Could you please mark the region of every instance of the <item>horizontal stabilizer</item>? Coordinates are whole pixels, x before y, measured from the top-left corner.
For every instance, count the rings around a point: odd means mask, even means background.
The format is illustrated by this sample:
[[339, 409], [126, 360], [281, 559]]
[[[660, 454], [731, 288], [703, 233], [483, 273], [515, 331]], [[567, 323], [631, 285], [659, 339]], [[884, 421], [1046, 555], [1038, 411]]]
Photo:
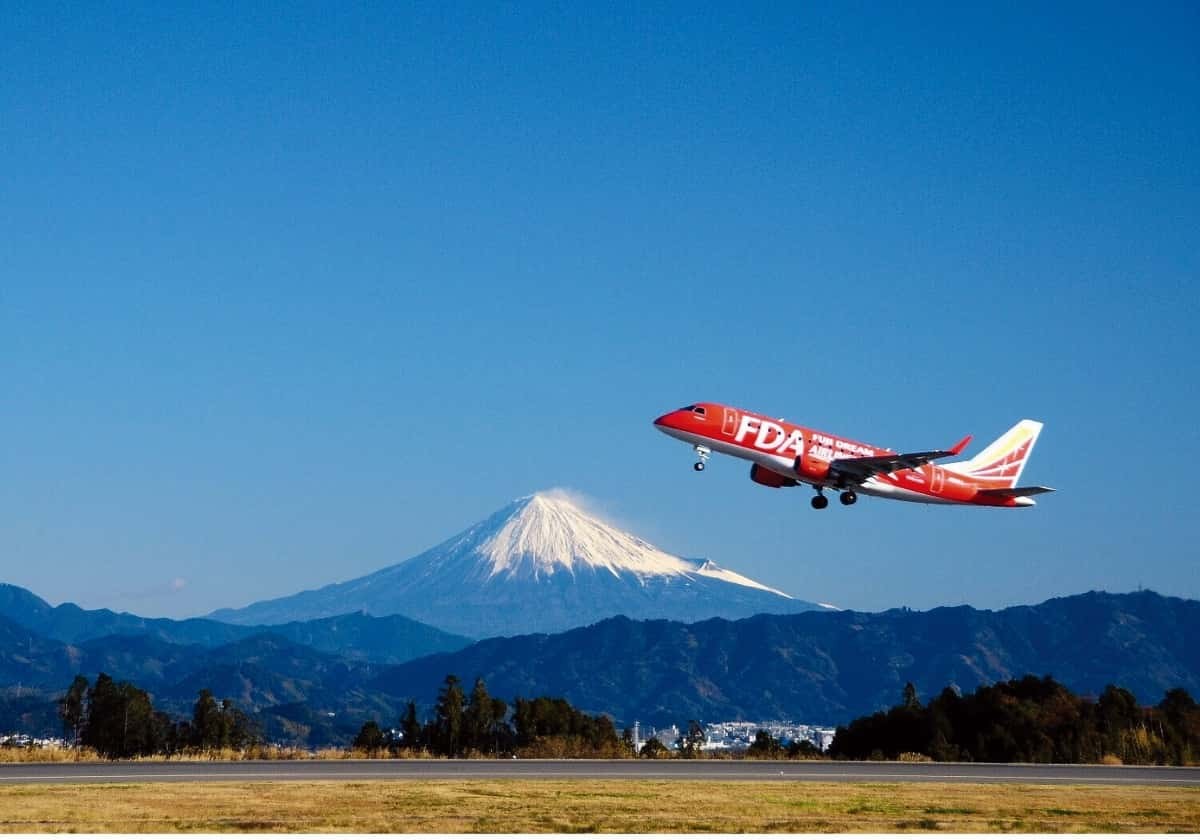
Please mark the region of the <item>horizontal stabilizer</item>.
[[979, 490], [976, 495], [995, 498], [1014, 498], [1026, 496], [1031, 496], [1055, 491], [1055, 488], [1051, 488], [1042, 486], [1028, 486], [1024, 487], [1003, 488]]

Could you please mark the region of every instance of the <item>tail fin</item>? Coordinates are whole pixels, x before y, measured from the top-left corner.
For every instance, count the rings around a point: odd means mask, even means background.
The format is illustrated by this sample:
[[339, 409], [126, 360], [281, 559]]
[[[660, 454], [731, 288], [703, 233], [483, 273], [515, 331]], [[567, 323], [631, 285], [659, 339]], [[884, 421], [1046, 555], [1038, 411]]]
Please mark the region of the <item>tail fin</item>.
[[1043, 426], [1041, 422], [1025, 419], [1019, 422], [980, 453], [967, 461], [945, 464], [945, 468], [970, 477], [981, 483], [997, 488], [1014, 488], [1028, 460]]

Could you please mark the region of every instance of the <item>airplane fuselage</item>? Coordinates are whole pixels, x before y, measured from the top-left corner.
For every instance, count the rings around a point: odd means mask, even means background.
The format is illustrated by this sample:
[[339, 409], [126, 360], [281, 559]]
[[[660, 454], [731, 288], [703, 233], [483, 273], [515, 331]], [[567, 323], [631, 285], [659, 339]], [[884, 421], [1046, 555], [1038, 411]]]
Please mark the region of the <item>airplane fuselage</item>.
[[[999, 507], [1021, 507], [1033, 505], [1031, 498], [995, 495], [996, 488], [1011, 487], [1012, 481], [976, 477], [930, 463], [913, 468], [876, 473], [850, 483], [831, 466], [839, 459], [873, 458], [898, 455], [895, 451], [716, 403], [700, 403], [664, 414], [653, 422], [661, 432], [692, 445], [700, 456], [695, 469], [702, 470], [709, 450], [752, 461], [751, 479], [767, 487], [784, 487], [802, 483], [821, 489], [834, 488], [879, 497], [930, 504], [963, 504]], [[1026, 458], [1031, 440], [1020, 456]]]

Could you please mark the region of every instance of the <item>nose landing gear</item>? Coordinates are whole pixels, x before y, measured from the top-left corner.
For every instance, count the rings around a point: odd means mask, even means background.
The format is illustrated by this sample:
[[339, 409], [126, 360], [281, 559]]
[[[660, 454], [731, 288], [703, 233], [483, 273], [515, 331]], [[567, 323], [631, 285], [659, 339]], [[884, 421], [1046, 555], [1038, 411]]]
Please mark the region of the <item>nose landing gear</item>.
[[711, 450], [707, 447], [700, 445], [695, 445], [694, 450], [699, 460], [693, 465], [693, 469], [697, 472], [701, 472], [705, 469], [707, 460], [711, 454]]
[[842, 504], [847, 506], [855, 504], [857, 500], [857, 494], [852, 490], [846, 490], [841, 493], [839, 497]]

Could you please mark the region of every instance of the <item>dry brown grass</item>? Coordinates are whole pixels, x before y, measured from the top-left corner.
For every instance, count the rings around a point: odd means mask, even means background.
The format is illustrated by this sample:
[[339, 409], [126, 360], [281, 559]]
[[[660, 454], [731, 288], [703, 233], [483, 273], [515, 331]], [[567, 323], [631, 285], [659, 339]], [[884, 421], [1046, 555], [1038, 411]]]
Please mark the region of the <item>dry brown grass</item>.
[[1015, 785], [614, 781], [483, 780], [423, 781], [394, 782], [160, 783], [110, 785], [29, 785], [0, 787], [0, 832], [411, 832], [434, 833], [489, 832], [882, 832], [929, 831], [980, 832], [1194, 832], [1200, 829], [1200, 790], [1185, 788]]
[[81, 749], [77, 750], [65, 747], [0, 747], [0, 763], [24, 763], [47, 762], [61, 763], [70, 762], [99, 761], [104, 759], [92, 749]]
[[[241, 750], [225, 749], [181, 751], [170, 755], [159, 754], [135, 757], [122, 760], [143, 763], [215, 761], [286, 760], [354, 760], [388, 758], [444, 760], [444, 756], [435, 756], [423, 750], [402, 750], [394, 756], [386, 751], [369, 752], [364, 750], [332, 748], [314, 751], [285, 747], [261, 745]], [[60, 763], [105, 761], [103, 757], [90, 748], [73, 749], [61, 747], [0, 747], [0, 763]], [[472, 755], [471, 758], [486, 758], [490, 756]]]
[[[313, 752], [293, 748], [270, 746], [256, 746], [241, 750], [225, 749], [181, 751], [170, 755], [159, 754], [129, 758], [123, 761], [143, 763], [156, 763], [212, 761], [359, 759], [373, 757], [365, 752], [353, 750], [330, 749]], [[105, 761], [102, 756], [90, 748], [73, 749], [56, 747], [36, 748], [0, 748], [0, 763], [60, 763]]]

